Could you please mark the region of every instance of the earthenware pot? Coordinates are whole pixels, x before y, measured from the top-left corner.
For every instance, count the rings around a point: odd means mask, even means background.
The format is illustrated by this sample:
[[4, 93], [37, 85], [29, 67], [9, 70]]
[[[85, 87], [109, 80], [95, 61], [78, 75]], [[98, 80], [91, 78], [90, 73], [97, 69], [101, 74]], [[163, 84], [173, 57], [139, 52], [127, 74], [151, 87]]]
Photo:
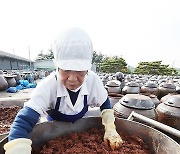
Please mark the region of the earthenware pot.
[[129, 82], [129, 84], [128, 82], [122, 90], [122, 94], [124, 95], [129, 94], [138, 94], [140, 92], [140, 88], [138, 83], [134, 82]]
[[157, 119], [157, 115], [155, 109], [155, 105], [151, 99], [150, 97], [144, 95], [138, 94], [127, 94], [121, 98], [118, 103], [115, 104], [113, 108], [115, 112], [115, 116], [117, 117], [124, 118], [128, 118], [128, 117], [132, 111], [134, 111], [147, 117], [155, 120]]
[[4, 75], [0, 75], [0, 91], [6, 90], [8, 88], [8, 84], [6, 80], [3, 76]]
[[176, 91], [176, 86], [172, 83], [165, 83], [161, 84], [158, 88], [159, 90], [157, 96], [159, 100], [164, 96], [168, 94], [169, 93], [175, 93]]
[[8, 87], [15, 87], [17, 84], [15, 79], [14, 76], [10, 75], [4, 75], [5, 78], [8, 84]]
[[150, 93], [156, 95], [158, 94], [158, 85], [156, 83], [152, 82], [146, 82], [148, 83], [144, 83], [146, 84], [142, 86], [140, 91], [142, 92], [140, 93]]
[[172, 95], [168, 94], [170, 95], [168, 95], [161, 100], [162, 103], [159, 104], [156, 109], [158, 116], [158, 121], [165, 124], [175, 128], [179, 130], [180, 130], [180, 94]]

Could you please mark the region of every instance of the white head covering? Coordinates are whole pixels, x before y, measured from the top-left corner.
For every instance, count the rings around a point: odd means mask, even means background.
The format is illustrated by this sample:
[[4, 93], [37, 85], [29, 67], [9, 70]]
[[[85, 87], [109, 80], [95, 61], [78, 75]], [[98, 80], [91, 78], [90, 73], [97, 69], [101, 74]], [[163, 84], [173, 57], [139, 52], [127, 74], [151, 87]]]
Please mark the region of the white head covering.
[[68, 70], [83, 71], [91, 69], [91, 65], [93, 49], [91, 40], [87, 33], [83, 30], [79, 28], [71, 28], [66, 30], [62, 33], [59, 36], [55, 41], [53, 48], [53, 50], [55, 61], [56, 68], [60, 68], [64, 70]]

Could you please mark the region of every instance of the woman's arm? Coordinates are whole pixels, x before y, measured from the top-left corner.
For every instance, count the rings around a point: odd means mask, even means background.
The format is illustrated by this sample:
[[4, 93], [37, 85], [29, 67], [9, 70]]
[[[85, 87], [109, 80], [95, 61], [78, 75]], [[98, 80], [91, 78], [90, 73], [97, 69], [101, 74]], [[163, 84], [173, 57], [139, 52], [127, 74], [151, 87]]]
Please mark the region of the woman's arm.
[[29, 138], [29, 134], [32, 130], [35, 125], [38, 121], [39, 120], [40, 114], [38, 113], [32, 109], [28, 107], [25, 107], [19, 111], [11, 127], [11, 128], [8, 139], [9, 141], [12, 140], [19, 138]]
[[105, 109], [111, 109], [112, 107], [108, 96], [106, 100], [100, 107], [100, 109], [101, 111]]

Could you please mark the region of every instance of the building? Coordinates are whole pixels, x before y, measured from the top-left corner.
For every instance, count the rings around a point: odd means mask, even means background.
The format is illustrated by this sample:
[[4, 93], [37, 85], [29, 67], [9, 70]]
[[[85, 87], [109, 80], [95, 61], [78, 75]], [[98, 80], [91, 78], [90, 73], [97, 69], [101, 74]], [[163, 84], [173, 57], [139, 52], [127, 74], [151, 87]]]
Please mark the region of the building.
[[[0, 51], [0, 70], [27, 70], [31, 68], [31, 69], [38, 70], [52, 71], [56, 69], [54, 64], [53, 60], [49, 59], [45, 60], [38, 60], [34, 61], [12, 54], [6, 52]], [[96, 66], [94, 65], [93, 64], [91, 69], [96, 72]]]
[[[45, 60], [36, 60], [34, 63], [34, 69], [37, 70], [41, 70], [52, 71], [56, 69], [55, 65], [54, 64], [53, 60], [49, 59]], [[91, 70], [95, 72], [96, 72], [96, 65], [94, 64], [92, 64]]]
[[34, 61], [18, 56], [16, 56], [16, 55], [1, 51], [0, 52], [0, 70], [21, 70], [33, 68], [34, 62]]
[[47, 60], [36, 60], [34, 63], [34, 69], [37, 70], [41, 70], [52, 71], [56, 69], [54, 64], [53, 60], [49, 59], [45, 59]]

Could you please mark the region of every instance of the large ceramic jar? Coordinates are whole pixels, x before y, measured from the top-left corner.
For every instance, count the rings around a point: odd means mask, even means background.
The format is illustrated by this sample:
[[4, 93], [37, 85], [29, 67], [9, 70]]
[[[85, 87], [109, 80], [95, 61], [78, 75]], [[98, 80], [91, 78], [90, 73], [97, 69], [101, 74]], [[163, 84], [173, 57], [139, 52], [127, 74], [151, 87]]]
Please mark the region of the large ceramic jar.
[[8, 84], [6, 80], [3, 76], [4, 75], [0, 75], [0, 91], [6, 90], [8, 88]]
[[8, 84], [8, 87], [15, 87], [17, 84], [15, 79], [14, 76], [10, 75], [4, 75], [5, 78]]
[[138, 94], [140, 92], [140, 88], [138, 83], [134, 82], [129, 82], [129, 84], [128, 82], [122, 90], [122, 94], [124, 95], [129, 94]]
[[158, 99], [156, 95], [149, 93], [140, 93], [140, 94], [150, 97], [152, 101], [155, 105], [155, 108], [161, 103], [159, 99]]
[[37, 72], [34, 72], [34, 80], [37, 80], [39, 77]]
[[121, 92], [120, 89], [120, 81], [116, 80], [112, 80], [108, 81], [105, 87], [107, 89], [108, 93], [120, 93]]
[[155, 120], [157, 119], [157, 115], [155, 110], [155, 106], [150, 97], [144, 95], [138, 94], [127, 94], [121, 98], [118, 103], [115, 104], [113, 108], [114, 110], [115, 116], [121, 118], [125, 118], [127, 119], [131, 112], [134, 111], [147, 117]]
[[146, 84], [142, 86], [140, 91], [142, 92], [140, 93], [150, 93], [156, 95], [158, 94], [158, 85], [156, 83], [152, 82], [146, 82], [148, 83], [144, 83]]
[[17, 73], [13, 75], [16, 81], [16, 83], [20, 82], [18, 81], [21, 80], [21, 77], [19, 73]]
[[167, 96], [163, 98], [162, 103], [159, 104], [156, 109], [158, 116], [158, 121], [165, 124], [177, 129], [180, 130], [180, 94], [172, 95], [168, 94], [170, 95], [167, 95]]
[[179, 83], [176, 87], [176, 93], [180, 94], [180, 86]]
[[162, 103], [166, 101], [170, 96], [178, 94], [176, 93], [168, 93], [168, 94], [164, 96], [160, 99], [160, 103]]
[[164, 96], [168, 94], [169, 93], [175, 93], [176, 91], [176, 86], [172, 83], [165, 83], [161, 84], [158, 88], [159, 90], [157, 96], [159, 100]]
[[0, 69], [0, 75], [4, 74], [3, 73], [2, 69], [1, 71]]
[[124, 96], [122, 94], [116, 93], [110, 93], [108, 94], [112, 108], [118, 101], [119, 103], [119, 100]]

